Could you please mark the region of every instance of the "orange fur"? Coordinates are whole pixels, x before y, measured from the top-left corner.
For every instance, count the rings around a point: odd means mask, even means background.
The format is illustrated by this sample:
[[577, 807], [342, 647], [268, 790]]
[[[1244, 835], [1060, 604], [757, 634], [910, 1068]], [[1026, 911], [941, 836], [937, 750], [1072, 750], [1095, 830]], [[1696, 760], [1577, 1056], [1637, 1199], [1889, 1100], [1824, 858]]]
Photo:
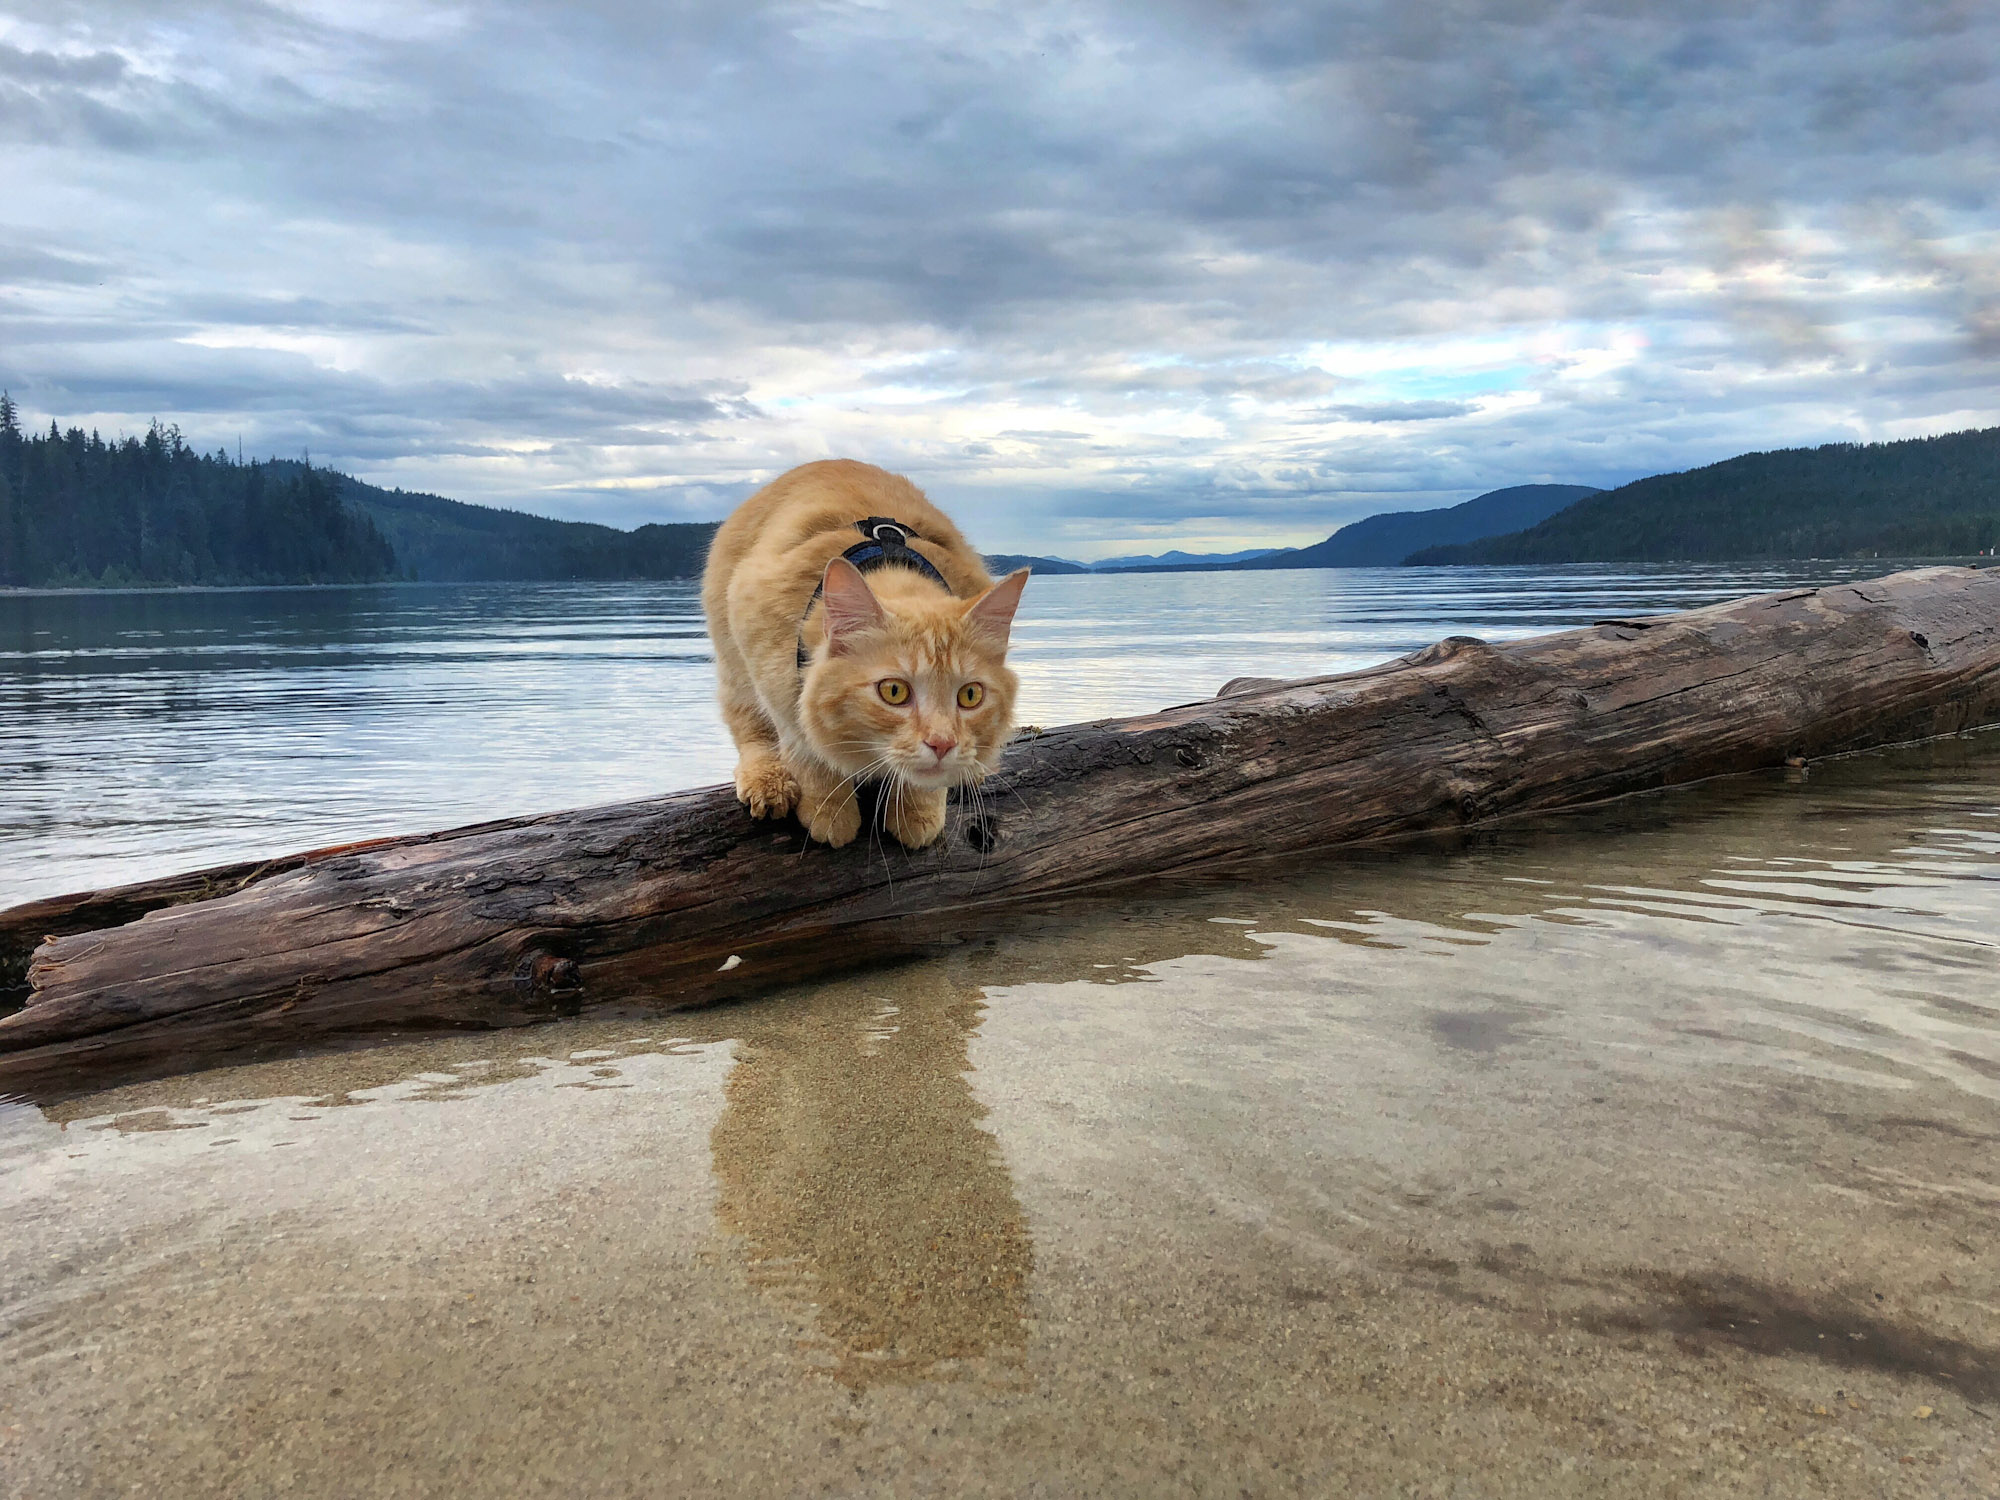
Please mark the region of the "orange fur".
[[[795, 810], [812, 837], [837, 847], [860, 831], [856, 787], [880, 781], [883, 825], [907, 847], [929, 844], [942, 831], [950, 789], [975, 785], [991, 771], [1012, 734], [1016, 678], [1004, 663], [1008, 631], [1027, 569], [996, 585], [957, 528], [908, 480], [859, 462], [833, 459], [795, 468], [749, 498], [719, 528], [705, 568], [702, 599], [715, 648], [720, 708], [738, 750], [736, 793], [756, 817], [782, 817]], [[916, 533], [910, 544], [952, 585], [950, 595], [912, 569], [885, 565], [864, 576], [840, 556], [860, 539], [852, 523], [870, 516], [892, 517]], [[884, 701], [878, 685], [893, 677], [910, 685], [910, 698], [899, 706]], [[969, 682], [983, 687], [983, 702], [968, 711], [957, 694]], [[796, 663], [801, 639], [812, 654], [803, 674]], [[823, 601], [806, 609], [817, 585]]]

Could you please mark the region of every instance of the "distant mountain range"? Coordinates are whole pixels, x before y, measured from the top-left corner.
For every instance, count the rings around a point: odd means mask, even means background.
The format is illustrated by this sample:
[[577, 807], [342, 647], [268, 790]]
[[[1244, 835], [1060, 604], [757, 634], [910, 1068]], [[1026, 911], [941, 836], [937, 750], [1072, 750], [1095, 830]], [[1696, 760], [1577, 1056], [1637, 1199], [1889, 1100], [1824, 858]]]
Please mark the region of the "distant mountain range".
[[[690, 578], [700, 573], [716, 522], [651, 524], [628, 531], [385, 489], [333, 471], [282, 460], [245, 464], [190, 449], [171, 426], [112, 443], [78, 430], [23, 431], [10, 400], [0, 392], [0, 585], [181, 584], [372, 581], [378, 579], [532, 581]], [[996, 574], [1024, 565], [1046, 574], [1152, 571], [1247, 571], [1364, 566], [1968, 556], [2000, 549], [2000, 427], [1901, 442], [1756, 452], [1682, 473], [1653, 476], [1607, 491], [1576, 485], [1513, 485], [1448, 508], [1372, 515], [1304, 548], [1123, 556], [1088, 564], [1040, 556], [992, 554], [985, 560]]]
[[1376, 514], [1342, 528], [1318, 544], [1292, 549], [1254, 549], [1228, 554], [1195, 554], [1173, 551], [1155, 556], [1120, 557], [1083, 565], [1062, 559], [1023, 555], [990, 555], [987, 563], [995, 572], [1028, 566], [1041, 573], [1276, 570], [1349, 567], [1396, 566], [1415, 550], [1440, 544], [1474, 541], [1530, 526], [1599, 491], [1591, 486], [1541, 484], [1507, 487], [1448, 508]]
[[1417, 551], [1407, 559], [1413, 564], [1718, 561], [1812, 558], [1971, 556], [2000, 547], [2000, 427], [1934, 437], [1865, 445], [1840, 444], [1748, 454], [1682, 473], [1654, 476], [1587, 497], [1534, 525], [1503, 535]]
[[988, 554], [985, 559], [991, 572], [1000, 573], [1027, 566], [1041, 573], [1064, 574], [1142, 571], [1164, 571], [1221, 566], [1266, 556], [1281, 549], [1257, 548], [1224, 554], [1201, 554], [1175, 550], [1156, 555], [1133, 555], [1102, 559], [1087, 563], [1056, 557], [1019, 554]]
[[[1581, 485], [1537, 484], [1504, 487], [1451, 507], [1370, 515], [1304, 548], [1123, 556], [1088, 564], [1034, 555], [992, 554], [985, 560], [996, 574], [1026, 565], [1043, 574], [1150, 571], [1244, 571], [1423, 564], [1730, 560], [1764, 558], [1970, 555], [2000, 545], [2000, 432], [2000, 428], [1885, 444], [1841, 444], [1747, 455], [1679, 474], [1648, 477], [1609, 491]], [[698, 576], [715, 523], [656, 524], [625, 531], [592, 523], [560, 521], [379, 487], [340, 475], [340, 495], [387, 538], [405, 575], [423, 579], [664, 578]]]
[[1034, 555], [1012, 554], [984, 554], [984, 560], [989, 572], [997, 577], [1026, 566], [1041, 575], [1087, 574], [1093, 571], [1090, 566], [1068, 560]]
[[1600, 491], [1586, 485], [1534, 484], [1501, 488], [1449, 508], [1376, 514], [1342, 528], [1319, 543], [1227, 565], [1232, 568], [1256, 570], [1274, 569], [1394, 566], [1419, 549], [1446, 544], [1471, 542], [1531, 526]]
[[1223, 554], [1199, 554], [1176, 550], [1156, 555], [1135, 555], [1100, 559], [1086, 565], [1089, 570], [1096, 572], [1163, 569], [1187, 566], [1223, 566], [1246, 562], [1269, 555], [1284, 549], [1254, 548]]

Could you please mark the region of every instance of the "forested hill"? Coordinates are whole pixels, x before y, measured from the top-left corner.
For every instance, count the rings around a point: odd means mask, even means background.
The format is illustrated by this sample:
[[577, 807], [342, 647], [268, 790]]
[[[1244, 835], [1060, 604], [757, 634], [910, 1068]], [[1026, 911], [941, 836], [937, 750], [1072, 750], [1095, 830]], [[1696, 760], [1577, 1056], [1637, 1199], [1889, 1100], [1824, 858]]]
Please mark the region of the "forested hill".
[[343, 499], [388, 538], [403, 574], [419, 580], [593, 580], [681, 578], [699, 576], [717, 523], [654, 523], [626, 531], [599, 524], [549, 519], [520, 512], [467, 504], [428, 494], [383, 489], [345, 475], [335, 475]]
[[399, 578], [426, 580], [678, 579], [700, 574], [714, 523], [654, 524], [627, 531], [590, 523], [562, 521], [377, 487], [340, 473], [286, 460], [245, 463], [191, 449], [176, 428], [156, 425], [143, 437], [110, 442], [79, 430], [22, 433], [12, 400], [0, 394], [0, 586], [363, 582]]
[[30, 435], [20, 431], [12, 401], [0, 395], [0, 586], [147, 583], [193, 584], [363, 581], [389, 577], [397, 567], [390, 545], [373, 524], [341, 503], [332, 476], [305, 467], [233, 463], [225, 454], [202, 455], [189, 448], [175, 429], [155, 426], [143, 437], [110, 442], [77, 429]]
[[1687, 472], [1650, 477], [1584, 499], [1526, 530], [1473, 542], [1418, 551], [1406, 560], [1412, 564], [1514, 564], [1573, 562], [1645, 562], [1864, 557], [1905, 558], [1972, 556], [2000, 545], [2000, 427], [1930, 438], [1867, 445], [1845, 444], [1748, 454]]

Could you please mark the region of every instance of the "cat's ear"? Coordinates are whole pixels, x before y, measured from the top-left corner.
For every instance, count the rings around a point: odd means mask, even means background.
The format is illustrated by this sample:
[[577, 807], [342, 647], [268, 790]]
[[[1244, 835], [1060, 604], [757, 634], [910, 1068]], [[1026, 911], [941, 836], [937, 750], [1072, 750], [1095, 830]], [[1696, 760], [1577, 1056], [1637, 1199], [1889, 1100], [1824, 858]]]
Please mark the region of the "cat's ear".
[[821, 595], [828, 652], [831, 657], [844, 655], [851, 651], [855, 635], [883, 624], [886, 616], [860, 570], [844, 557], [835, 557], [828, 564], [822, 579]]
[[1007, 644], [1011, 624], [1030, 573], [1029, 569], [1024, 567], [1012, 573], [981, 596], [967, 610], [965, 618], [973, 627], [994, 638], [1003, 650]]

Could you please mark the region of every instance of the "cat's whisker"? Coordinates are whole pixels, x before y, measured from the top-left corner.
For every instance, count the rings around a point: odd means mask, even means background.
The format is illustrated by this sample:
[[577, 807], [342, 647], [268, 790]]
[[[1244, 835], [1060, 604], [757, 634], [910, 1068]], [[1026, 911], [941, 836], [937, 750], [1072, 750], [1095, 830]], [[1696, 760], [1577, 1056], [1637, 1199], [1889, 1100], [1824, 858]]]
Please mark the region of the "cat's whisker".
[[893, 864], [882, 836], [887, 831], [886, 826], [890, 797], [900, 797], [902, 783], [900, 777], [892, 767], [877, 799], [874, 835], [874, 846], [881, 856], [888, 883], [891, 903], [895, 900]]
[[[985, 793], [979, 783], [975, 781], [965, 784], [970, 797], [970, 807], [974, 826], [983, 827], [987, 818]], [[991, 842], [983, 835], [974, 842], [979, 855], [977, 874], [983, 875]]]
[[874, 771], [884, 766], [888, 760], [886, 756], [879, 756], [867, 766], [837, 782], [818, 802], [809, 816], [799, 820], [808, 829], [807, 838], [800, 851], [800, 858], [804, 856], [811, 844], [810, 824], [832, 802], [852, 785], [856, 785]]

